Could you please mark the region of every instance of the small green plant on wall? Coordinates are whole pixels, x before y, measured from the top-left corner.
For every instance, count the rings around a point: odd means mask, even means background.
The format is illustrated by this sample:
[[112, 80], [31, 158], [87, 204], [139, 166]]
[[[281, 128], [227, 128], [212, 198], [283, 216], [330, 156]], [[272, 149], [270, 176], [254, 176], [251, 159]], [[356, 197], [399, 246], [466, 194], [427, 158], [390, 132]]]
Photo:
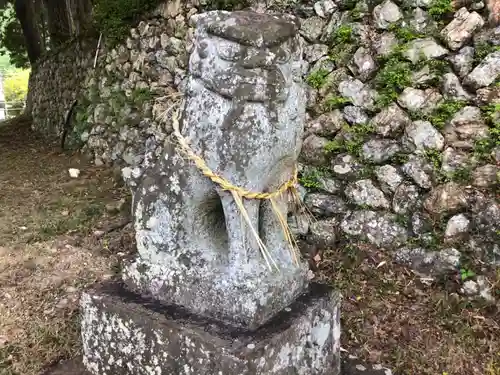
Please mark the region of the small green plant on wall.
[[425, 36], [425, 34], [417, 31], [412, 27], [408, 25], [404, 25], [400, 22], [390, 25], [388, 30], [394, 33], [397, 39], [401, 42], [405, 43]]
[[326, 82], [327, 77], [330, 72], [326, 69], [321, 68], [313, 71], [307, 76], [306, 81], [310, 86], [316, 89], [318, 89], [322, 87]]
[[479, 63], [489, 54], [500, 50], [500, 46], [495, 46], [492, 42], [488, 41], [483, 41], [485, 42], [480, 42], [475, 44], [474, 47], [474, 60], [475, 64]]
[[357, 47], [357, 43], [352, 26], [344, 24], [338, 27], [332, 34], [329, 41], [330, 49], [329, 54], [330, 58], [338, 64], [343, 64], [347, 63], [351, 56], [355, 51]]
[[489, 126], [489, 135], [488, 137], [477, 140], [474, 145], [474, 153], [476, 157], [480, 160], [487, 160], [491, 155], [492, 150], [496, 147], [500, 146], [500, 103], [496, 104], [492, 103], [481, 108], [484, 117], [486, 121]]
[[154, 96], [154, 94], [150, 89], [146, 88], [138, 88], [134, 89], [131, 96], [132, 102], [138, 105], [139, 106], [146, 102], [153, 100]]
[[247, 7], [251, 5], [249, 0], [209, 0], [206, 5], [204, 10], [224, 10], [229, 11], [240, 10]]
[[321, 187], [321, 182], [319, 181], [327, 175], [325, 171], [319, 168], [313, 168], [308, 170], [301, 174], [300, 178], [299, 176], [299, 181], [301, 185], [307, 188], [310, 188], [317, 189]]
[[462, 281], [465, 281], [470, 279], [474, 277], [475, 275], [475, 274], [472, 270], [465, 268], [461, 268], [460, 271], [460, 276]]
[[95, 0], [93, 9], [96, 28], [104, 34], [108, 42], [115, 44], [125, 39], [132, 24], [138, 20], [144, 14], [155, 9], [162, 1], [160, 0]]
[[432, 0], [429, 8], [428, 9], [429, 14], [436, 20], [440, 20], [454, 12], [453, 11], [453, 5], [451, 0]]
[[400, 51], [396, 50], [395, 52], [382, 61], [383, 65], [375, 78], [375, 84], [379, 91], [379, 95], [377, 101], [378, 106], [383, 107], [395, 100], [405, 87], [411, 86], [412, 80], [412, 67], [410, 63], [403, 58]]

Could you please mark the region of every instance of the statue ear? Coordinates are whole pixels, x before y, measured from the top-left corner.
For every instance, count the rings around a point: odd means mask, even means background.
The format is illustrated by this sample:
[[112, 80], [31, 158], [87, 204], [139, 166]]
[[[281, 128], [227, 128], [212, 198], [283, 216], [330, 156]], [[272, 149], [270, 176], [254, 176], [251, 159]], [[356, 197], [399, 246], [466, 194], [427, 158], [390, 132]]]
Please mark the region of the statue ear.
[[202, 13], [198, 13], [191, 16], [189, 20], [189, 24], [191, 27], [198, 28], [202, 27], [201, 28], [205, 29], [206, 25], [212, 22], [217, 21], [217, 18], [219, 18], [223, 15], [226, 15], [231, 13], [227, 11], [215, 10], [214, 11], [210, 11]]

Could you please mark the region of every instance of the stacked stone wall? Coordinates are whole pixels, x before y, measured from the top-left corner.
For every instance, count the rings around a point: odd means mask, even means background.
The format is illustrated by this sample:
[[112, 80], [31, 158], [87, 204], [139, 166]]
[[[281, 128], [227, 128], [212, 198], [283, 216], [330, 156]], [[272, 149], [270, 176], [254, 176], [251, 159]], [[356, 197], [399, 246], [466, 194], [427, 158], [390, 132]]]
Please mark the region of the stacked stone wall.
[[[500, 28], [487, 24], [489, 16], [483, 2], [471, 2], [457, 10], [445, 1], [425, 1], [384, 2], [323, 0], [313, 3], [269, 3], [266, 10], [294, 12], [302, 20], [301, 33], [307, 67], [303, 74], [308, 86], [308, 118], [301, 157], [301, 184], [306, 189], [305, 204], [319, 219], [310, 225], [293, 220], [295, 232], [303, 241], [322, 246], [335, 246], [341, 241], [355, 239], [393, 252], [395, 260], [425, 274], [437, 274], [458, 269], [472, 259], [481, 259], [488, 267], [500, 264], [500, 212], [499, 195], [500, 129]], [[33, 112], [36, 128], [56, 135], [69, 104], [78, 94], [79, 102], [74, 121], [73, 141], [82, 145], [98, 164], [110, 163], [124, 167], [125, 175], [140, 175], [151, 159], [159, 156], [171, 128], [168, 119], [168, 110], [183, 91], [193, 31], [188, 18], [204, 9], [205, 4], [169, 2], [131, 30], [123, 44], [113, 48], [102, 47], [94, 69], [95, 48], [68, 49], [42, 63], [32, 79], [34, 97]], [[266, 6], [255, 4], [254, 9], [264, 11]], [[479, 290], [480, 281], [469, 290]]]

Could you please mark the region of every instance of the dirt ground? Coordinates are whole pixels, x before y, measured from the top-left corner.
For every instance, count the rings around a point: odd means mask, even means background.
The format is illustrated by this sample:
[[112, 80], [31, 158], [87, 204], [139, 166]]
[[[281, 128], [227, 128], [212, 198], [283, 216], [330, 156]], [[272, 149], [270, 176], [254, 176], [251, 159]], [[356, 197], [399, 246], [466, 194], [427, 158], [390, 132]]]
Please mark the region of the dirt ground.
[[[78, 312], [79, 291], [96, 281], [112, 277], [116, 273], [119, 256], [129, 251], [133, 245], [127, 228], [109, 231], [118, 226], [122, 227], [127, 220], [126, 190], [115, 184], [112, 171], [93, 167], [80, 156], [60, 153], [56, 144], [51, 144], [31, 133], [29, 120], [17, 120], [0, 126], [0, 375], [36, 375], [45, 366], [61, 358], [67, 358], [79, 352]], [[69, 176], [68, 168], [80, 169], [80, 175], [77, 179]]]
[[[79, 156], [60, 153], [55, 146], [30, 133], [28, 121], [18, 121], [0, 128], [0, 375], [36, 375], [48, 364], [79, 354], [78, 303], [80, 291], [98, 280], [114, 277], [119, 267], [119, 259], [134, 249], [130, 227], [109, 231], [127, 221], [127, 191], [115, 183], [112, 171], [93, 167]], [[325, 252], [318, 262], [317, 278], [340, 289], [344, 297], [342, 309], [342, 348], [372, 363], [381, 363], [392, 369], [394, 374], [417, 375], [500, 375], [500, 306], [496, 303], [468, 300], [456, 294], [461, 282], [454, 274], [445, 280], [425, 283], [409, 270], [393, 266], [385, 253], [367, 246], [354, 246], [347, 244]], [[488, 274], [493, 292], [500, 293], [500, 272]], [[77, 168], [82, 172], [78, 178], [70, 178], [68, 168]]]

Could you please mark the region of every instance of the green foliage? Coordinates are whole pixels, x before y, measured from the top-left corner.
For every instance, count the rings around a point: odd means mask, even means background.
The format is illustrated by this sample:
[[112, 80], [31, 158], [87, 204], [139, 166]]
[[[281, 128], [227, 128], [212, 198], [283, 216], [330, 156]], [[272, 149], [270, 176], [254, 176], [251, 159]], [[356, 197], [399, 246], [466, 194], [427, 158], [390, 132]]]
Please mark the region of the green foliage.
[[331, 111], [335, 109], [340, 108], [350, 103], [350, 100], [346, 98], [338, 96], [330, 95], [325, 99], [325, 100], [323, 104], [325, 111]]
[[354, 43], [352, 44], [338, 44], [330, 46], [329, 55], [331, 60], [335, 62], [338, 66], [342, 66], [347, 64], [356, 50], [358, 44]]
[[94, 17], [95, 27], [103, 33], [109, 42], [113, 43], [117, 43], [123, 40], [128, 33], [131, 24], [135, 22], [144, 14], [155, 9], [161, 2], [160, 0], [94, 0]]
[[0, 71], [5, 72], [3, 71], [11, 70], [12, 68], [12, 67], [9, 56], [7, 55], [0, 55]]
[[474, 153], [476, 157], [480, 160], [484, 160], [489, 158], [493, 149], [496, 147], [500, 146], [500, 103], [492, 103], [488, 105], [481, 108], [485, 119], [489, 126], [489, 137], [477, 140], [474, 145]]
[[330, 141], [325, 145], [324, 150], [327, 153], [334, 153], [341, 152], [345, 150], [344, 143], [345, 142], [337, 139], [335, 139]]
[[412, 82], [412, 67], [410, 63], [402, 58], [400, 51], [396, 51], [381, 62], [385, 63], [379, 71], [375, 78], [375, 84], [379, 92], [379, 95], [377, 99], [377, 104], [382, 107], [387, 105], [396, 99], [406, 86], [410, 86]]
[[442, 165], [442, 155], [440, 151], [433, 149], [429, 149], [425, 151], [425, 155], [426, 159], [430, 162], [434, 169], [436, 177], [438, 181], [443, 183], [447, 182], [452, 181], [460, 183], [465, 183], [470, 181], [471, 177], [471, 167], [467, 165], [458, 168], [453, 171], [449, 172], [445, 172], [441, 169]]
[[327, 153], [334, 153], [345, 152], [353, 156], [358, 157], [360, 156], [362, 146], [365, 142], [368, 135], [373, 132], [374, 128], [367, 124], [361, 124], [357, 125], [351, 125], [353, 126], [345, 125], [344, 128], [344, 137], [335, 139], [329, 142], [325, 145], [324, 150]]
[[400, 151], [396, 153], [390, 158], [390, 162], [393, 164], [397, 164], [401, 165], [407, 163], [409, 159], [409, 154]]
[[330, 37], [329, 44], [330, 48], [329, 53], [330, 59], [334, 61], [339, 65], [345, 65], [349, 60], [351, 56], [355, 51], [357, 47], [357, 42], [352, 28], [350, 25], [342, 24], [334, 31]]
[[468, 183], [471, 179], [471, 173], [472, 171], [470, 166], [465, 166], [458, 168], [452, 172], [450, 172], [447, 174], [445, 179], [460, 183]]
[[344, 24], [339, 27], [333, 34], [331, 38], [331, 43], [334, 44], [343, 44], [341, 45], [352, 43], [354, 42], [353, 31], [352, 27]]
[[447, 100], [438, 105], [432, 112], [428, 119], [436, 128], [441, 129], [443, 128], [447, 121], [451, 119], [454, 114], [466, 106], [466, 102], [460, 101]]
[[467, 280], [474, 277], [476, 274], [471, 270], [463, 268], [461, 268], [460, 271], [460, 276], [462, 281], [466, 281]]
[[401, 22], [400, 22], [389, 25], [389, 31], [392, 31], [400, 42], [408, 42], [416, 39], [425, 37], [424, 33], [419, 32], [412, 27], [407, 25], [403, 26]]
[[318, 89], [322, 87], [325, 83], [326, 82], [326, 78], [330, 72], [325, 69], [321, 68], [311, 72], [306, 79], [306, 82], [312, 87], [316, 89]]
[[78, 102], [74, 109], [73, 118], [72, 120], [70, 119], [72, 126], [72, 128], [67, 137], [66, 142], [66, 147], [69, 149], [78, 149], [83, 145], [82, 136], [86, 131], [90, 131], [90, 124], [88, 120], [94, 108], [91, 104], [89, 100], [84, 97], [79, 98]]
[[299, 177], [299, 181], [301, 185], [307, 188], [319, 189], [321, 186], [320, 179], [326, 176], [326, 172], [322, 170], [317, 168], [314, 168], [309, 170], [304, 173]]
[[426, 59], [418, 62], [415, 66], [415, 70], [419, 70], [427, 66], [429, 69], [429, 73], [432, 78], [424, 83], [422, 84], [418, 84], [417, 87], [421, 88], [425, 88], [433, 86], [438, 86], [440, 83], [444, 74], [445, 74], [451, 71], [451, 69], [449, 65], [446, 61], [442, 60], [434, 59]]
[[138, 106], [143, 106], [141, 105], [145, 103], [150, 101], [154, 98], [154, 94], [150, 89], [146, 88], [137, 88], [133, 90], [131, 97], [133, 103]]
[[7, 103], [11, 102], [15, 102], [17, 104], [25, 101], [28, 90], [28, 84], [30, 72], [29, 70], [25, 70], [17, 69], [18, 70], [11, 71], [9, 75], [5, 78], [4, 83], [4, 87], [5, 99]]
[[341, 11], [351, 10], [355, 8], [357, 4], [357, 1], [355, 0], [341, 0], [338, 2], [338, 6]]
[[207, 4], [204, 8], [204, 10], [224, 10], [229, 11], [240, 10], [247, 7], [251, 5], [249, 0], [209, 0]]
[[432, 165], [435, 170], [438, 171], [441, 169], [442, 161], [442, 155], [440, 151], [433, 149], [429, 149], [425, 150], [425, 156], [427, 159]]
[[[8, 58], [9, 62], [8, 67], [12, 66], [18, 68], [25, 68], [29, 67], [29, 62], [25, 46], [25, 42], [20, 23], [16, 17], [11, 2], [7, 1], [0, 6], [0, 55], [5, 56], [4, 61]], [[5, 66], [5, 62], [3, 62], [2, 66]]]
[[485, 42], [480, 42], [475, 44], [474, 47], [474, 63], [477, 64], [481, 62], [485, 57], [491, 53], [495, 52], [500, 50], [500, 46], [496, 46], [492, 43], [489, 41], [483, 41]]
[[450, 0], [432, 0], [429, 9], [428, 7], [428, 12], [434, 19], [439, 20], [443, 19], [446, 16], [453, 12], [453, 8], [452, 1]]
[[491, 124], [498, 124], [500, 121], [500, 103], [491, 103], [481, 108], [481, 109], [485, 116], [487, 122]]

